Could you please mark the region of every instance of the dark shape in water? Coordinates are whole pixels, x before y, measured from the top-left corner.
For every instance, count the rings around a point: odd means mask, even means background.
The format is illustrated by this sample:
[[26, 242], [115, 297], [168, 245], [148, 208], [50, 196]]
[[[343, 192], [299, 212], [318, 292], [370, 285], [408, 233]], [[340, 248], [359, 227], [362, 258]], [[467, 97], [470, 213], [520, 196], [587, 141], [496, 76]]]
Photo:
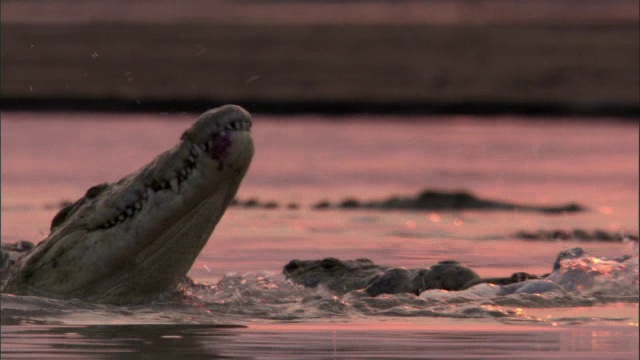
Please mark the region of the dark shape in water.
[[321, 201], [320, 201], [313, 206], [314, 209], [328, 209], [331, 207], [331, 203], [329, 201], [323, 200]]
[[[467, 192], [446, 192], [440, 191], [426, 190], [413, 197], [400, 197], [394, 196], [381, 201], [372, 201], [363, 203], [354, 198], [348, 198], [336, 206], [339, 208], [346, 209], [367, 208], [391, 210], [399, 209], [404, 210], [456, 211], [469, 210], [478, 210], [529, 211], [556, 214], [576, 212], [585, 210], [582, 206], [574, 203], [562, 205], [552, 206], [530, 205], [483, 199], [481, 199]], [[329, 201], [323, 201], [316, 204], [313, 208], [318, 209], [325, 209], [333, 207]]]
[[[464, 290], [482, 283], [500, 285], [497, 295], [506, 295], [516, 293], [536, 293], [577, 291], [591, 286], [595, 276], [608, 274], [596, 269], [583, 269], [584, 266], [576, 266], [571, 262], [586, 260], [585, 264], [594, 262], [581, 248], [573, 248], [560, 252], [556, 258], [551, 273], [537, 276], [524, 272], [517, 272], [508, 277], [482, 278], [471, 269], [455, 261], [442, 261], [429, 268], [408, 269], [374, 264], [370, 259], [342, 260], [334, 258], [326, 258], [319, 260], [291, 260], [283, 269], [283, 273], [289, 280], [307, 287], [316, 287], [321, 285], [338, 294], [344, 294], [356, 290], [363, 290], [370, 296], [385, 294], [412, 293], [418, 295], [424, 290], [438, 289], [454, 291]], [[624, 264], [631, 256], [626, 255], [610, 260], [601, 257], [600, 261], [609, 261], [625, 269], [632, 264]]]
[[508, 277], [490, 278], [481, 278], [471, 269], [453, 260], [442, 261], [427, 269], [420, 268], [412, 269], [399, 268], [374, 264], [370, 259], [342, 260], [330, 257], [319, 260], [293, 260], [283, 267], [283, 274], [292, 281], [307, 287], [325, 286], [330, 290], [339, 294], [344, 294], [355, 290], [364, 289], [369, 296], [376, 296], [382, 294], [412, 293], [417, 295], [426, 290], [437, 289], [456, 291], [465, 289], [480, 283], [490, 283], [500, 285], [506, 285], [530, 279], [536, 279], [541, 277], [525, 273], [516, 273]]
[[515, 234], [514, 237], [520, 239], [534, 241], [556, 241], [560, 240], [567, 241], [583, 241], [587, 242], [592, 241], [613, 242], [638, 241], [638, 236], [619, 232], [610, 232], [603, 230], [597, 229], [590, 232], [583, 229], [575, 229], [570, 231], [559, 229], [554, 230], [539, 230], [535, 232], [524, 231], [520, 231]]

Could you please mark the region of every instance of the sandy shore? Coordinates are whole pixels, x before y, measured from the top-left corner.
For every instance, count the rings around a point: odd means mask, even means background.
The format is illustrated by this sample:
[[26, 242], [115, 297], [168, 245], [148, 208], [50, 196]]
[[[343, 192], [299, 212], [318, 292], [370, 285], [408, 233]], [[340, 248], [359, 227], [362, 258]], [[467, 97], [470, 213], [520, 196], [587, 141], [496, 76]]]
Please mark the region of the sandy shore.
[[198, 111], [218, 103], [239, 103], [254, 109], [275, 112], [443, 112], [494, 113], [506, 112], [636, 116], [640, 114], [639, 91], [640, 39], [636, 21], [611, 24], [380, 24], [226, 24], [130, 23], [2, 24], [2, 109], [57, 109], [82, 108], [100, 110]]

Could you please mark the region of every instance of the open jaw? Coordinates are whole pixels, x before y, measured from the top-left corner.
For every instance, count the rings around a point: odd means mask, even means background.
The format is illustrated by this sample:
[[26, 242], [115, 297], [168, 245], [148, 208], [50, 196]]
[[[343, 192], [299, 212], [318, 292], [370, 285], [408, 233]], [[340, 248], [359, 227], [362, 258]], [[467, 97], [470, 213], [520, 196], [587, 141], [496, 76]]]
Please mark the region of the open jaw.
[[115, 183], [95, 186], [88, 190], [84, 197], [59, 212], [53, 219], [49, 236], [31, 252], [18, 261], [15, 275], [4, 288], [3, 292], [64, 298], [77, 298], [96, 302], [119, 303], [136, 303], [151, 299], [164, 292], [173, 291], [189, 270], [234, 196], [250, 164], [254, 149], [250, 133], [251, 121], [250, 115], [240, 107], [229, 105], [203, 113], [195, 124], [183, 133], [179, 144], [160, 155], [146, 166]]

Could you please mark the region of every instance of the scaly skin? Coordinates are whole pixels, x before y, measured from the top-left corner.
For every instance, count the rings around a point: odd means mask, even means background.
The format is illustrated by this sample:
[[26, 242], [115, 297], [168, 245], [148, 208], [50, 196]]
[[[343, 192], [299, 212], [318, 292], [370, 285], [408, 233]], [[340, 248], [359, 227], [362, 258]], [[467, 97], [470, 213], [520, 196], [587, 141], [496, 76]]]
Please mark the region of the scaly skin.
[[251, 116], [239, 106], [228, 105], [205, 112], [182, 136], [180, 143], [157, 157], [146, 166], [115, 183], [98, 185], [89, 189], [84, 197], [59, 212], [53, 219], [49, 236], [16, 262], [10, 270], [8, 279], [1, 292], [66, 299], [75, 298], [97, 303], [140, 303], [156, 298], [161, 294], [173, 291], [189, 270], [234, 196], [250, 164], [254, 149], [250, 132]]
[[505, 285], [520, 282], [539, 277], [525, 273], [516, 273], [509, 277], [503, 278], [481, 278], [471, 269], [455, 261], [442, 261], [427, 269], [418, 268], [414, 269], [409, 269], [377, 265], [368, 259], [346, 260], [341, 260], [334, 258], [327, 258], [320, 260], [291, 260], [282, 270], [287, 279], [307, 287], [325, 286], [330, 290], [339, 294], [344, 294], [354, 290], [363, 289], [370, 296], [376, 296], [382, 294], [412, 293], [418, 295], [425, 290], [438, 289], [457, 291], [462, 290], [481, 283], [489, 283], [499, 285]]

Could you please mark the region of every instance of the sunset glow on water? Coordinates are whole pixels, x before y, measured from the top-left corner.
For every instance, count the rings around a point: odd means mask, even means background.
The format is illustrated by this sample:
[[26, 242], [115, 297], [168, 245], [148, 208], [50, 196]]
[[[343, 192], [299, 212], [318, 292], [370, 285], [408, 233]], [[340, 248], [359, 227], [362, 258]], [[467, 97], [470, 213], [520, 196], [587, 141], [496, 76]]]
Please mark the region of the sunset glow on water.
[[[362, 300], [357, 293], [341, 297], [312, 289], [302, 289], [284, 281], [279, 272], [289, 260], [334, 257], [342, 259], [369, 258], [376, 263], [407, 267], [425, 267], [449, 258], [467, 264], [483, 276], [505, 276], [518, 271], [540, 274], [550, 272], [557, 253], [577, 245], [596, 258], [588, 265], [603, 273], [622, 272], [604, 258], [638, 254], [637, 242], [528, 241], [515, 238], [518, 231], [556, 230], [601, 230], [617, 234], [638, 235], [638, 124], [614, 122], [581, 122], [571, 119], [540, 121], [506, 117], [492, 119], [375, 117], [369, 118], [269, 117], [256, 114], [252, 131], [256, 147], [254, 161], [237, 195], [240, 200], [272, 201], [280, 205], [277, 209], [230, 207], [189, 274], [195, 281], [217, 285], [211, 293], [197, 294], [193, 304], [159, 304], [127, 309], [3, 296], [3, 352], [46, 351], [48, 341], [68, 342], [72, 333], [79, 334], [79, 343], [97, 338], [121, 350], [127, 346], [105, 326], [156, 324], [137, 328], [130, 335], [144, 340], [149, 330], [158, 336], [150, 340], [161, 348], [188, 348], [196, 342], [194, 354], [211, 355], [209, 345], [223, 352], [251, 341], [268, 359], [268, 344], [317, 351], [317, 359], [334, 351], [338, 359], [364, 353], [400, 358], [408, 354], [417, 358], [430, 348], [436, 358], [466, 343], [469, 356], [482, 353], [482, 345], [495, 341], [496, 353], [507, 358], [531, 358], [562, 353], [570, 358], [637, 358], [638, 304], [632, 297], [603, 300], [596, 295], [547, 298], [540, 296], [499, 299], [468, 298], [466, 302], [454, 294], [434, 293], [434, 298], [404, 295]], [[78, 199], [89, 187], [107, 181], [112, 182], [141, 167], [158, 154], [174, 145], [195, 116], [3, 113], [2, 118], [2, 242], [25, 240], [36, 242], [45, 237], [60, 202]], [[520, 203], [549, 205], [576, 202], [588, 208], [586, 212], [556, 215], [507, 211], [454, 211], [316, 210], [311, 207], [323, 199], [336, 204], [347, 198], [378, 201], [391, 196], [413, 196], [425, 189], [453, 191], [466, 190], [479, 197]], [[191, 327], [184, 324], [238, 324], [249, 328], [216, 330]], [[19, 341], [32, 330], [38, 340], [31, 344]], [[233, 345], [214, 336], [222, 333], [236, 340]], [[64, 340], [52, 340], [61, 325]], [[297, 203], [299, 210], [285, 209], [287, 203]], [[384, 343], [390, 347], [375, 347], [373, 343]]]

